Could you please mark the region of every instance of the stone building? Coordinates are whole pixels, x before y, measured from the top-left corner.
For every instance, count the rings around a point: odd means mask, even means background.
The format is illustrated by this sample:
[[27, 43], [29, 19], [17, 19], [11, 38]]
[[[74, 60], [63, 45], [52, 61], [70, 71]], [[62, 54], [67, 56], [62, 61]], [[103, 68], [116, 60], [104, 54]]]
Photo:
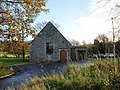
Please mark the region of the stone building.
[[75, 58], [72, 57], [76, 57], [75, 59], [77, 58], [78, 60], [77, 56], [79, 56], [78, 53], [78, 49], [80, 52], [79, 48], [75, 49], [75, 47], [72, 47], [72, 46], [69, 42], [57, 29], [51, 22], [48, 22], [46, 26], [42, 29], [31, 43], [30, 56], [30, 61], [44, 62], [57, 61], [68, 61]]
[[87, 48], [86, 47], [78, 46], [73, 46], [71, 49], [71, 59], [75, 61], [77, 61], [86, 60], [87, 58]]
[[40, 62], [44, 61], [42, 62], [47, 61], [58, 61], [60, 60], [65, 61], [70, 60], [70, 48], [72, 47], [70, 43], [67, 40], [57, 29], [51, 22], [48, 22], [47, 24], [40, 32], [36, 37], [31, 43], [30, 57], [30, 61], [39, 61], [37, 62], [41, 61]]

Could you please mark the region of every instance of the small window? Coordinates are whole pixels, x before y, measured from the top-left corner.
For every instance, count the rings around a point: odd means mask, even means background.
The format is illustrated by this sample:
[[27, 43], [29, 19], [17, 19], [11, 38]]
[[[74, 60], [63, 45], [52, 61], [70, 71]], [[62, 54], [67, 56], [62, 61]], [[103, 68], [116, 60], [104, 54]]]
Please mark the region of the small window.
[[46, 54], [53, 54], [53, 43], [46, 43]]

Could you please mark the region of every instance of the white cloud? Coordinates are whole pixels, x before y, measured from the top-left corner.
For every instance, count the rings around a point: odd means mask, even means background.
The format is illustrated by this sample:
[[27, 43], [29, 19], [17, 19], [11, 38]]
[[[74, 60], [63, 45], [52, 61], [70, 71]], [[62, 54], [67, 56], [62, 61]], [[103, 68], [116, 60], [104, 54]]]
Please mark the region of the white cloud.
[[[92, 42], [92, 44], [94, 40], [98, 35], [99, 34], [103, 34], [103, 33], [107, 34], [109, 30], [110, 32], [112, 29], [111, 20], [108, 20], [108, 13], [105, 13], [105, 9], [104, 11], [102, 7], [101, 9], [93, 11], [91, 14], [85, 17], [80, 17], [74, 21], [72, 26], [71, 27], [72, 31], [71, 31], [68, 33], [64, 32], [63, 34], [68, 38], [70, 38], [80, 41], [78, 42], [82, 42], [84, 39], [87, 43]], [[92, 10], [94, 7], [93, 5]]]

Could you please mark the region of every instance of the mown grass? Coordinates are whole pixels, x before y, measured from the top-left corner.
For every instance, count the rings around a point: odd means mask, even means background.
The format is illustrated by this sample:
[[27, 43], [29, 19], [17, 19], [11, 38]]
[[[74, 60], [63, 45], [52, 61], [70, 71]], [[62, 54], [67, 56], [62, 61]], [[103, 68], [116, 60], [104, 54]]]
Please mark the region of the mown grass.
[[18, 64], [25, 64], [29, 63], [29, 58], [25, 58], [25, 59], [24, 63], [22, 58], [0, 58], [0, 62], [2, 63], [2, 66], [6, 67], [4, 66], [8, 66]]
[[[65, 73], [58, 74], [54, 75], [54, 74], [44, 77], [41, 78], [37, 77], [34, 78], [27, 82], [23, 85], [21, 85], [20, 90], [120, 90], [120, 73], [117, 66], [117, 62], [114, 63], [113, 61], [95, 61], [93, 66], [89, 66], [81, 67], [74, 65], [70, 65], [67, 69]], [[15, 90], [11, 88], [10, 88], [7, 90]], [[116, 65], [115, 69], [114, 70], [114, 65]]]

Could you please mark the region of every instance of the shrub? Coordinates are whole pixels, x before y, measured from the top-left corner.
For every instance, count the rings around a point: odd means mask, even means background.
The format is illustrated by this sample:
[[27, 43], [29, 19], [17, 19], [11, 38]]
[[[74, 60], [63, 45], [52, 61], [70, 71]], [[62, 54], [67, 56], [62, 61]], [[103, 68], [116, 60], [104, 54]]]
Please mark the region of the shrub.
[[33, 78], [30, 82], [28, 82], [24, 85], [21, 86], [21, 90], [119, 90], [120, 88], [120, 74], [117, 69], [115, 74], [114, 70], [114, 66], [113, 62], [109, 61], [111, 62], [102, 61], [104, 62], [99, 61], [95, 61], [93, 66], [89, 66], [81, 67], [74, 65], [74, 64], [68, 67], [65, 73], [58, 74], [54, 75], [54, 74], [40, 78], [38, 77]]
[[7, 54], [9, 53], [5, 52], [4, 52], [2, 56], [4, 58], [8, 58]]
[[0, 62], [0, 67], [2, 67], [2, 62]]

